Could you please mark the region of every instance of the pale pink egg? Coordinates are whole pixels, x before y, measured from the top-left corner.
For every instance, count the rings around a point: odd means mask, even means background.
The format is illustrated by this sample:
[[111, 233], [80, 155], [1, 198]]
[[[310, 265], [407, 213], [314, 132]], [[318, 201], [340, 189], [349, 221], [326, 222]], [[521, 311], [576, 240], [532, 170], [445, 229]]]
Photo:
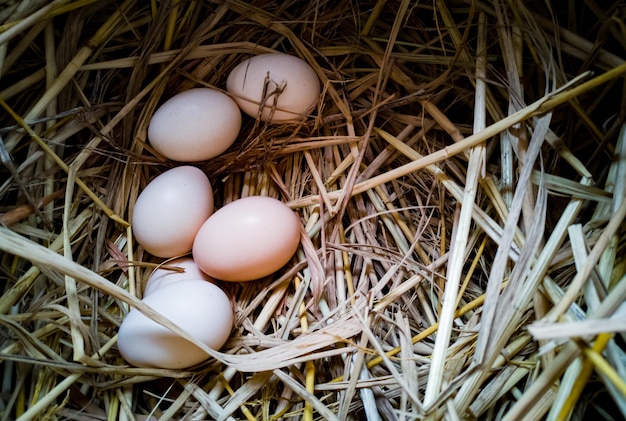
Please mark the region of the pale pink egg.
[[195, 261], [202, 271], [215, 278], [226, 281], [249, 281], [269, 275], [281, 268], [290, 260], [298, 248], [300, 240], [300, 222], [296, 213], [279, 200], [269, 197], [253, 196], [237, 200], [228, 204], [217, 211], [206, 221], [198, 232], [194, 241], [192, 253]]
[[[286, 54], [265, 54], [254, 56], [238, 64], [230, 73], [227, 79], [227, 90], [233, 97], [243, 112], [256, 118], [259, 112], [264, 93], [267, 92], [265, 105], [260, 116], [261, 121], [282, 122], [292, 120], [302, 120], [314, 109], [320, 98], [321, 86], [317, 75], [311, 66], [300, 58]], [[271, 110], [275, 106], [276, 110], [271, 116]]]

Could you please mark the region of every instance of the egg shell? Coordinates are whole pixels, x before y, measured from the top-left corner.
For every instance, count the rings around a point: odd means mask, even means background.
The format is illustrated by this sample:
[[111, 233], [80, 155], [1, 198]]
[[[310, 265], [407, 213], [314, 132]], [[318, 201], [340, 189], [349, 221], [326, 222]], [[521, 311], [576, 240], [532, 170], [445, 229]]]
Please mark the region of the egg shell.
[[[191, 257], [183, 257], [166, 262], [163, 266], [159, 267], [152, 272], [149, 277], [145, 287], [143, 296], [145, 297], [151, 294], [155, 291], [165, 286], [173, 284], [186, 280], [204, 280], [210, 282], [214, 282], [214, 280], [206, 274], [202, 272], [195, 262]], [[165, 267], [184, 269], [184, 272], [179, 272]]]
[[218, 156], [229, 148], [235, 141], [241, 128], [242, 119], [240, 110], [236, 103], [226, 94], [217, 90], [206, 88], [194, 88], [173, 96], [158, 108], [151, 119], [148, 130], [148, 139], [154, 149], [169, 159], [185, 162], [203, 161]]
[[300, 222], [298, 216], [285, 204], [274, 198], [259, 196], [252, 196], [233, 201], [215, 212], [203, 225], [196, 236], [192, 251], [194, 259], [203, 272], [217, 279], [227, 281], [251, 281], [271, 274], [279, 269], [289, 261], [298, 248], [300, 239]]
[[284, 83], [284, 88], [278, 97], [275, 111], [271, 118], [271, 122], [282, 122], [292, 120], [302, 120], [314, 109], [320, 97], [321, 87], [317, 74], [309, 64], [300, 58], [286, 54], [278, 53], [276, 54], [263, 54], [252, 57], [238, 64], [229, 74], [227, 81], [227, 90], [233, 97], [243, 112], [255, 118], [258, 114], [263, 95], [266, 78], [269, 73], [269, 83], [267, 89], [266, 105], [260, 116], [261, 121], [270, 121], [271, 109], [274, 105], [275, 96], [268, 96]]
[[[142, 300], [146, 304], [186, 331], [201, 342], [218, 351], [227, 340], [233, 327], [233, 312], [229, 298], [217, 285], [203, 280], [187, 280], [162, 287]], [[150, 367], [174, 369], [186, 368], [197, 364], [207, 359], [208, 355], [197, 346], [149, 318], [133, 307], [125, 317], [119, 329], [117, 345], [120, 353], [127, 362], [138, 367]]]
[[196, 234], [202, 225], [212, 213], [214, 204], [212, 187], [207, 177], [200, 169], [190, 166], [181, 166], [169, 170], [161, 174], [152, 180], [139, 195], [134, 206], [131, 223], [136, 240], [150, 253], [159, 257], [173, 257], [183, 255], [190, 251]]

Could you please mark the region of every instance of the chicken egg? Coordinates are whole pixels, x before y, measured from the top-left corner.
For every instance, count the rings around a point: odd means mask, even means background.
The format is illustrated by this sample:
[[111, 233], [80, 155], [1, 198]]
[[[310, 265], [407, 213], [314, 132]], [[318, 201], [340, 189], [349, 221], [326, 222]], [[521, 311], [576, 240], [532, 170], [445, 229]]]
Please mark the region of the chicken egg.
[[[228, 296], [215, 284], [201, 280], [184, 280], [158, 289], [141, 301], [145, 303], [212, 349], [219, 350], [227, 340], [233, 327], [233, 310]], [[200, 363], [208, 358], [207, 354], [195, 345], [133, 308], [129, 312], [123, 320], [119, 328], [117, 344], [119, 352], [128, 363], [138, 367], [150, 367], [172, 369], [186, 368]]]
[[202, 226], [198, 232], [194, 241], [192, 252], [194, 260], [203, 272], [216, 279], [227, 281], [249, 281], [264, 277], [278, 270], [288, 262], [297, 250], [300, 240], [300, 222], [296, 213], [278, 199], [261, 196], [252, 196], [233, 201], [215, 212]]
[[235, 102], [226, 94], [217, 90], [206, 88], [194, 88], [175, 95], [159, 107], [152, 117], [148, 129], [148, 139], [154, 149], [169, 159], [185, 162], [203, 161], [218, 156], [229, 148], [235, 141], [241, 128], [241, 111]]
[[[243, 112], [255, 118], [259, 115], [260, 104], [264, 97], [265, 91], [265, 105], [260, 115], [261, 121], [282, 122], [292, 120], [301, 120], [314, 109], [319, 99], [321, 91], [320, 83], [316, 73], [308, 63], [297, 57], [286, 54], [279, 53], [275, 54], [263, 54], [252, 57], [238, 64], [229, 74], [227, 81], [227, 90], [233, 97]], [[275, 105], [275, 109], [272, 116], [272, 109]]]
[[197, 231], [213, 212], [213, 193], [209, 178], [199, 169], [192, 166], [179, 166], [164, 172], [152, 180], [139, 195], [134, 206], [131, 223], [137, 242], [143, 246], [146, 251], [158, 257], [173, 257], [183, 255], [190, 251]]
[[200, 270], [194, 260], [190, 257], [183, 257], [167, 262], [165, 265], [169, 267], [184, 269], [184, 272], [180, 272], [163, 267], [159, 267], [152, 272], [146, 284], [143, 296], [145, 297], [164, 286], [174, 284], [186, 280], [204, 280], [212, 283], [214, 280], [206, 274]]

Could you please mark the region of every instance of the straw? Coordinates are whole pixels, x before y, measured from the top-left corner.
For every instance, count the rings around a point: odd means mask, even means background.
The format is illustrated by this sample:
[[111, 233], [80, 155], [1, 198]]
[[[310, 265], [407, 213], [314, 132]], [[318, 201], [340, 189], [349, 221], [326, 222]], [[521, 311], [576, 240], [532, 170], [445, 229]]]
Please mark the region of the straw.
[[[427, 3], [396, 0], [363, 2], [165, 1], [27, 0], [0, 12], [0, 188], [0, 420], [61, 419], [169, 419], [272, 420], [549, 419], [597, 418], [596, 408], [613, 420], [626, 416], [623, 303], [625, 294], [626, 128], [622, 95], [626, 67], [620, 4], [492, 1]], [[292, 208], [301, 223], [299, 248], [283, 268], [261, 279], [244, 283], [217, 282], [232, 302], [236, 323], [222, 349], [211, 349], [140, 300], [153, 269], [170, 266], [170, 261], [152, 256], [136, 240], [131, 222], [137, 197], [154, 177], [183, 163], [201, 168], [212, 184], [216, 209], [246, 196], [272, 196]], [[188, 163], [174, 162], [159, 154], [150, 143], [148, 128], [157, 107], [179, 92], [200, 86], [225, 92], [227, 75], [242, 60], [267, 52], [297, 55], [312, 67], [323, 88], [317, 102], [301, 121], [273, 125], [245, 115], [239, 136], [229, 149], [212, 160]], [[117, 331], [133, 308], [203, 349], [207, 360], [181, 370], [132, 367], [117, 349]]]

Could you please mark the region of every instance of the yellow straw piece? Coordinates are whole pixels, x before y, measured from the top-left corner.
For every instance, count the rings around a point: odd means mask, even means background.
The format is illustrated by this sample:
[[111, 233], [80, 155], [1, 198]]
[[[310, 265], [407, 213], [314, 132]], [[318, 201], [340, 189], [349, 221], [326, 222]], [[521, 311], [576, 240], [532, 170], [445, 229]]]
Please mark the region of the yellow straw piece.
[[[315, 392], [315, 364], [311, 361], [305, 361], [305, 386], [308, 392], [312, 394]], [[307, 332], [309, 328], [306, 312], [306, 307], [303, 301], [299, 307], [300, 322], [303, 332]], [[313, 421], [313, 407], [309, 401], [305, 401], [303, 417], [303, 421]], [[301, 283], [300, 279], [297, 275], [294, 279], [295, 288], [298, 289]]]
[[[240, 409], [248, 421], [254, 421], [257, 419], [256, 418], [245, 405], [241, 405], [239, 409]], [[224, 381], [223, 384], [228, 393], [232, 396], [236, 393], [235, 392], [227, 381]]]
[[[580, 373], [567, 398], [560, 410], [556, 418], [556, 421], [565, 421], [569, 416], [579, 397], [587, 383], [587, 381], [593, 370], [593, 365], [590, 359], [587, 358], [582, 360], [582, 365]], [[608, 343], [612, 336], [612, 334], [605, 333], [598, 336], [593, 344], [592, 348], [594, 352], [601, 353]]]
[[582, 351], [584, 355], [594, 366], [597, 372], [603, 375], [614, 384], [615, 387], [626, 397], [626, 383], [615, 370], [602, 356], [599, 352], [591, 348], [584, 347]]

